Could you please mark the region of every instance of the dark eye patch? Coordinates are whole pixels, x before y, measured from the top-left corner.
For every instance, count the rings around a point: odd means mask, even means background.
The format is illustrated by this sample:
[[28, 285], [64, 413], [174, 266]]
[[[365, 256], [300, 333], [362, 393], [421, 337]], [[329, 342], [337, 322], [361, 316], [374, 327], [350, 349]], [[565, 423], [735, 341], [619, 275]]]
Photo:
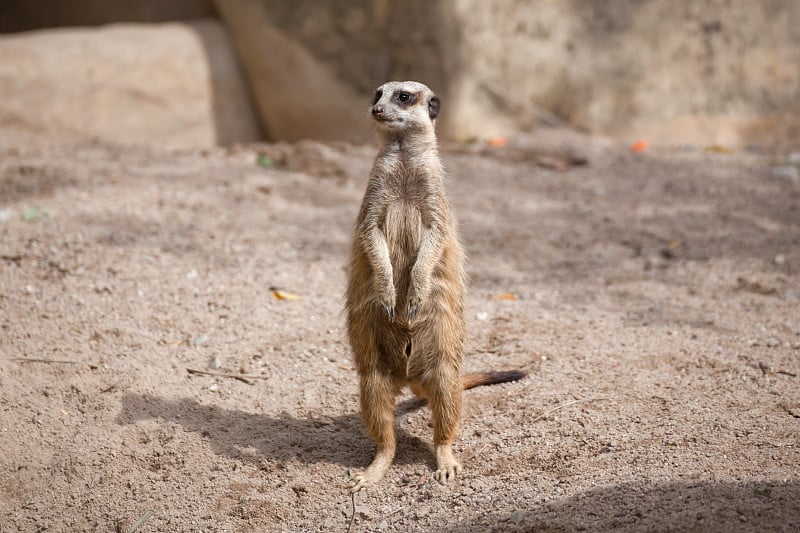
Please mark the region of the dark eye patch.
[[409, 107], [415, 104], [418, 100], [418, 95], [414, 93], [410, 93], [405, 91], [398, 91], [393, 94], [392, 100], [401, 107]]
[[383, 91], [379, 89], [379, 90], [376, 91], [374, 98], [373, 105], [374, 105], [379, 101], [383, 94]]

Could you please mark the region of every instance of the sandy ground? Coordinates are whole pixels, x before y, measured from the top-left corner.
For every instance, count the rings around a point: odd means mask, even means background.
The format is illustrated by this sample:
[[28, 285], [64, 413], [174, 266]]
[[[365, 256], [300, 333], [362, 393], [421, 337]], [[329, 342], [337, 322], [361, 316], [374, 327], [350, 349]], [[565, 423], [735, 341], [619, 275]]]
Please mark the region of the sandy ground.
[[[544, 133], [504, 148], [450, 147], [443, 154], [451, 176], [447, 185], [470, 259], [468, 370], [524, 368], [531, 374], [520, 382], [468, 391], [457, 450], [466, 467], [461, 477], [446, 487], [431, 479], [433, 461], [429, 410], [407, 394], [398, 399], [399, 455], [385, 480], [350, 499], [344, 478], [369, 462], [374, 449], [358, 418], [357, 381], [343, 328], [342, 302], [349, 237], [374, 149], [369, 146], [332, 145], [254, 146], [198, 152], [169, 152], [92, 144], [64, 145], [0, 137], [0, 531], [347, 531], [394, 531], [524, 531], [641, 530], [798, 531], [800, 519], [800, 190], [789, 151], [709, 152], [690, 148], [632, 154], [622, 146], [581, 137]], [[583, 151], [590, 162], [560, 172], [538, 163], [541, 149]], [[250, 377], [236, 378], [189, 373], [188, 369]], [[275, 298], [274, 288], [302, 297], [296, 300]]]

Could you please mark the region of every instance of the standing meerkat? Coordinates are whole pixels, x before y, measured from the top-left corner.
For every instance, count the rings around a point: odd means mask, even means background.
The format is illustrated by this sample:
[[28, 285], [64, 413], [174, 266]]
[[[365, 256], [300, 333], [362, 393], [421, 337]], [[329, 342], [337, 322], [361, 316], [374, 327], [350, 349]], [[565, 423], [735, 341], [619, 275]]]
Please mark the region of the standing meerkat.
[[428, 400], [432, 411], [436, 462], [435, 479], [444, 483], [454, 478], [462, 469], [451, 448], [461, 417], [461, 391], [467, 388], [521, 379], [526, 374], [520, 371], [461, 374], [461, 364], [465, 332], [465, 258], [443, 185], [444, 173], [438, 153], [435, 125], [441, 100], [424, 84], [410, 81], [385, 83], [377, 89], [370, 111], [378, 132], [379, 152], [374, 163], [354, 230], [346, 298], [347, 324], [349, 338], [360, 379], [360, 403], [363, 422], [378, 448], [369, 468], [354, 476], [350, 486], [353, 492], [382, 479], [393, 460], [396, 444], [394, 420], [395, 398], [406, 384], [417, 396]]

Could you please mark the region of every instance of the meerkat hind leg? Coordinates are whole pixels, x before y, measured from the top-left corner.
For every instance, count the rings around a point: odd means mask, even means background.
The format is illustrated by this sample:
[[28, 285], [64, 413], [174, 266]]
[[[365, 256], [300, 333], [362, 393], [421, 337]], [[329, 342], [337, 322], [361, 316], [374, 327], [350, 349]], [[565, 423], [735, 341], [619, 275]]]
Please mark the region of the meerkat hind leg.
[[460, 380], [452, 379], [443, 379], [428, 390], [428, 395], [432, 413], [434, 429], [434, 448], [437, 466], [433, 477], [442, 484], [454, 479], [463, 469], [462, 465], [455, 457], [452, 446], [459, 425], [461, 410], [461, 395]]
[[391, 447], [386, 446], [382, 447], [379, 446], [371, 463], [367, 469], [354, 475], [350, 484], [351, 492], [358, 492], [366, 486], [372, 484], [376, 483], [384, 477], [393, 460], [395, 451], [393, 444]]
[[394, 403], [395, 391], [390, 378], [376, 374], [369, 377], [361, 378], [361, 399], [362, 417], [368, 432], [377, 445], [377, 449], [373, 459], [367, 469], [354, 475], [350, 483], [351, 492], [357, 492], [366, 486], [380, 481], [385, 475], [393, 460], [396, 448], [396, 440], [394, 422]]

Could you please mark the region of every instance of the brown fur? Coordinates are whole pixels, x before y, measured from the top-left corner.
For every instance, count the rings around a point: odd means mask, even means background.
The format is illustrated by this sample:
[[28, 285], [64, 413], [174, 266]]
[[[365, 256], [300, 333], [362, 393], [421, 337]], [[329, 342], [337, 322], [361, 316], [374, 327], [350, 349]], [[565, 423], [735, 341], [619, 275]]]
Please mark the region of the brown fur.
[[371, 111], [376, 121], [380, 146], [356, 223], [349, 266], [349, 280], [346, 297], [347, 323], [349, 337], [360, 379], [360, 401], [363, 420], [378, 449], [368, 469], [354, 477], [351, 487], [354, 492], [382, 478], [393, 460], [396, 442], [394, 424], [395, 397], [404, 386], [409, 386], [415, 394], [428, 400], [432, 409], [437, 467], [434, 478], [443, 482], [452, 479], [463, 468], [451, 451], [461, 414], [461, 391], [465, 388], [521, 378], [525, 373], [492, 373], [461, 375], [461, 362], [465, 333], [464, 309], [466, 277], [463, 251], [445, 192], [434, 127], [440, 103], [427, 86], [414, 82], [388, 82], [379, 88]]

